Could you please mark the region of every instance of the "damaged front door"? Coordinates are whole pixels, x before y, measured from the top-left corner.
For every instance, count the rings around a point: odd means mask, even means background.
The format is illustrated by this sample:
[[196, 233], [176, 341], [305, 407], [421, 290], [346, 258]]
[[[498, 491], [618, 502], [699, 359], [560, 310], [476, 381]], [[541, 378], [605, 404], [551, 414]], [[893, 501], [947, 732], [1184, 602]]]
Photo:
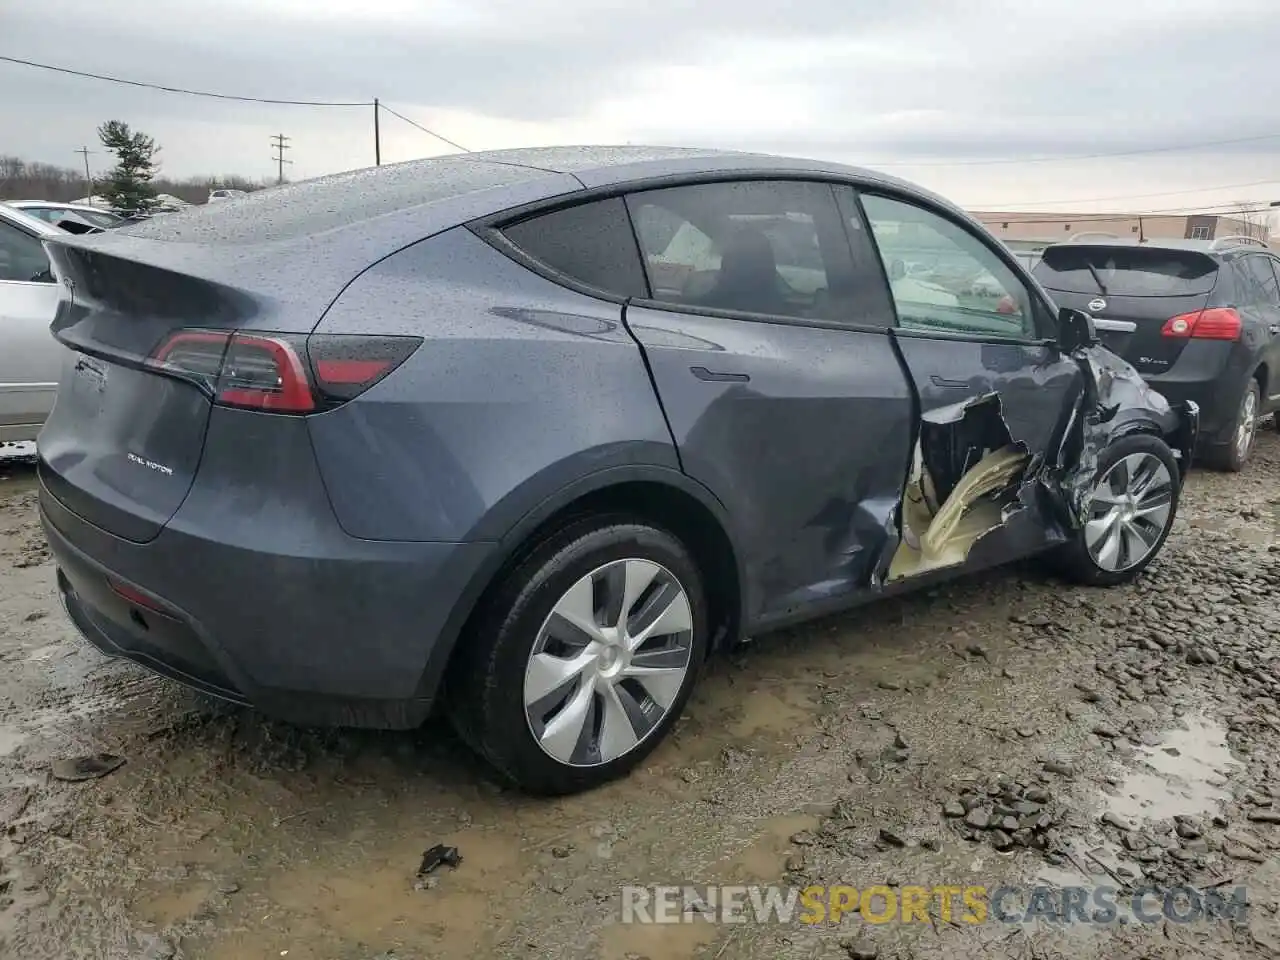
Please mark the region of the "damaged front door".
[[1082, 374], [1077, 363], [1053, 344], [1053, 316], [1044, 300], [976, 231], [938, 212], [885, 195], [862, 195], [862, 207], [886, 271], [897, 314], [894, 338], [919, 399], [918, 437], [903, 496], [900, 543], [880, 572], [885, 582], [961, 566], [983, 567], [1034, 552], [1065, 536], [1042, 500], [1037, 480], [1054, 452], [1080, 395]]

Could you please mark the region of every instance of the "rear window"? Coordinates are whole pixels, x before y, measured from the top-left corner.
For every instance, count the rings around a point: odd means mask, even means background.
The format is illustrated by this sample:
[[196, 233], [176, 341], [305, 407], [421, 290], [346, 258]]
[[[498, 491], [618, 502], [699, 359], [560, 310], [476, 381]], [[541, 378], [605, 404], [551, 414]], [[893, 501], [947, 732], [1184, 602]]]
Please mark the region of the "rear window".
[[506, 226], [501, 231], [508, 240], [529, 256], [570, 279], [621, 297], [648, 297], [648, 292], [640, 256], [623, 199], [616, 197], [561, 209]]
[[1046, 249], [1040, 262], [1034, 269], [1034, 276], [1049, 290], [1072, 293], [1136, 297], [1183, 297], [1209, 294], [1216, 282], [1218, 266], [1213, 259], [1197, 252], [1130, 247], [1093, 247], [1081, 245], [1051, 247]]

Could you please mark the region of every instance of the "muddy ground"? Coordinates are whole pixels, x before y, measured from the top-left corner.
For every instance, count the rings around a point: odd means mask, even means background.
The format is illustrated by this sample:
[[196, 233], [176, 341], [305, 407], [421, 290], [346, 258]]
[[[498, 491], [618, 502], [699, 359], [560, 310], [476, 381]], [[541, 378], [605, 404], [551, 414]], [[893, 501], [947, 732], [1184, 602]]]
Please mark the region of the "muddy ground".
[[[0, 463], [0, 957], [351, 960], [490, 957], [635, 958], [1182, 958], [1270, 956], [1280, 945], [1280, 707], [1280, 539], [1280, 437], [1265, 429], [1255, 461], [1242, 476], [1193, 472], [1174, 533], [1160, 559], [1135, 586], [1105, 590], [1068, 587], [1033, 569], [1002, 570], [758, 640], [710, 669], [674, 734], [631, 779], [581, 797], [539, 802], [498, 788], [442, 724], [403, 734], [295, 729], [206, 699], [92, 651], [73, 633], [55, 599], [52, 567], [36, 521], [31, 464]], [[1126, 890], [1147, 881], [1249, 891], [1247, 917], [1182, 923], [965, 924], [933, 912], [928, 923], [869, 925], [855, 915], [838, 924], [644, 926], [619, 922], [622, 884], [709, 882], [878, 885], [1108, 885]], [[104, 751], [128, 761], [103, 778], [72, 784], [51, 777], [51, 761]], [[463, 863], [414, 883], [424, 849], [441, 842], [458, 846]]]

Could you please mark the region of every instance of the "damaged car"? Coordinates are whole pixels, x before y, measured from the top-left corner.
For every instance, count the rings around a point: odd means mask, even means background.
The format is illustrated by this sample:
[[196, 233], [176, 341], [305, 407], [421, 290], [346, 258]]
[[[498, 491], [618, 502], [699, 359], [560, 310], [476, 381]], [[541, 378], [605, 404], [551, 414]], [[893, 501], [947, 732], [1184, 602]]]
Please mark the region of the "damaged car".
[[[1195, 404], [1172, 406], [1099, 342], [1087, 313], [1059, 311], [1009, 252], [955, 206], [901, 181], [842, 165], [702, 150], [579, 147], [476, 153], [336, 174], [92, 237], [63, 236], [46, 243], [64, 285], [53, 332], [71, 351], [39, 448], [40, 509], [68, 616], [93, 645], [201, 690], [295, 722], [412, 728], [438, 706], [503, 777], [534, 793], [571, 793], [617, 778], [642, 760], [674, 725], [707, 658], [747, 636], [1012, 560], [1044, 553], [1075, 581], [1103, 585], [1129, 581], [1156, 557], [1172, 525], [1199, 423]], [[945, 292], [907, 273], [918, 262], [984, 280]]]

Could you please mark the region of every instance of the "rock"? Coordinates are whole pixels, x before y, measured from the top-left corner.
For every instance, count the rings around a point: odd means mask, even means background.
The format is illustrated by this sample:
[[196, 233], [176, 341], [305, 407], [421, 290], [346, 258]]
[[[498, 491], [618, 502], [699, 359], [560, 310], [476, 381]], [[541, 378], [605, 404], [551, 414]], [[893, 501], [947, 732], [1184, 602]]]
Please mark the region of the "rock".
[[943, 804], [943, 816], [950, 818], [961, 818], [965, 816], [966, 812], [964, 804], [957, 800], [953, 800]]
[[1247, 819], [1252, 822], [1270, 824], [1280, 824], [1280, 811], [1271, 809], [1252, 809], [1247, 814]]
[[866, 938], [857, 938], [857, 939], [844, 942], [842, 946], [850, 960], [877, 960], [879, 953], [878, 945]]
[[1034, 803], [1043, 804], [1049, 802], [1050, 796], [1046, 788], [1038, 786], [1032, 786], [1027, 789], [1023, 795], [1024, 800]]
[[1053, 759], [1046, 762], [1043, 768], [1045, 772], [1069, 778], [1074, 776], [1075, 772], [1073, 765], [1067, 761], [1059, 759]]
[[790, 842], [798, 846], [808, 846], [813, 845], [816, 841], [815, 836], [808, 831], [800, 831], [790, 836]]
[[574, 848], [572, 844], [566, 844], [553, 846], [550, 851], [553, 857], [557, 859], [567, 859], [573, 852]]
[[1205, 664], [1218, 664], [1221, 659], [1220, 655], [1217, 650], [1209, 646], [1204, 646], [1201, 650], [1201, 655]]
[[71, 782], [78, 782], [102, 777], [116, 770], [125, 763], [125, 758], [107, 753], [101, 753], [74, 758], [55, 760], [50, 764], [50, 771], [55, 779]]
[[224, 895], [231, 895], [237, 893], [241, 888], [238, 882], [228, 880], [220, 882], [216, 888], [218, 893]]
[[1099, 737], [1109, 740], [1119, 738], [1120, 732], [1113, 727], [1106, 724], [1099, 723], [1092, 728], [1092, 732]]
[[563, 895], [569, 889], [570, 885], [568, 880], [561, 878], [555, 878], [549, 882], [548, 887], [552, 892], [558, 895]]
[[982, 830], [988, 828], [990, 819], [989, 815], [983, 808], [974, 808], [969, 811], [965, 818], [964, 823], [971, 828]]
[[991, 835], [993, 848], [1001, 852], [1009, 850], [1014, 846], [1014, 842], [1010, 834], [1001, 829], [995, 829]]
[[884, 690], [893, 691], [898, 691], [902, 689], [901, 683], [897, 681], [886, 679], [878, 681], [878, 686]]
[[989, 659], [988, 652], [984, 646], [978, 643], [972, 643], [965, 648], [967, 653], [976, 658]]
[[1176, 818], [1175, 832], [1179, 838], [1186, 840], [1191, 840], [1199, 838], [1202, 834], [1200, 827], [1196, 824], [1194, 820], [1188, 817], [1181, 816]]
[[924, 849], [932, 851], [937, 851], [941, 849], [941, 842], [938, 837], [930, 836], [919, 839], [920, 846]]
[[878, 832], [878, 837], [881, 842], [892, 847], [901, 848], [906, 846], [906, 840], [892, 830], [885, 828], [880, 828]]
[[1097, 689], [1082, 681], [1075, 681], [1074, 686], [1081, 695], [1081, 699], [1087, 702], [1098, 702], [1101, 697]]
[[1017, 735], [1025, 739], [1029, 739], [1035, 736], [1036, 732], [1035, 728], [1027, 726], [1021, 726], [1016, 729]]
[[1013, 811], [1017, 816], [1024, 817], [1037, 815], [1041, 812], [1043, 808], [1042, 804], [1026, 800], [1022, 800], [1014, 804]]
[[1263, 864], [1268, 859], [1263, 854], [1228, 839], [1224, 842], [1223, 851], [1224, 855], [1232, 859], [1250, 863]]
[[1141, 863], [1156, 863], [1162, 858], [1165, 852], [1162, 848], [1155, 846], [1150, 846], [1134, 852], [1134, 859]]
[[790, 873], [797, 873], [803, 870], [806, 865], [806, 860], [803, 854], [797, 853], [793, 853], [786, 858], [785, 865], [785, 870]]
[[1147, 840], [1139, 834], [1130, 832], [1126, 832], [1122, 839], [1122, 843], [1126, 850], [1133, 852], [1143, 849], [1147, 845]]
[[1101, 817], [1102, 823], [1124, 832], [1132, 831], [1133, 826], [1123, 818], [1111, 811], [1107, 811]]
[[1005, 816], [1000, 822], [999, 826], [1001, 830], [1007, 833], [1013, 833], [1019, 829], [1019, 823], [1018, 819], [1012, 816]]

